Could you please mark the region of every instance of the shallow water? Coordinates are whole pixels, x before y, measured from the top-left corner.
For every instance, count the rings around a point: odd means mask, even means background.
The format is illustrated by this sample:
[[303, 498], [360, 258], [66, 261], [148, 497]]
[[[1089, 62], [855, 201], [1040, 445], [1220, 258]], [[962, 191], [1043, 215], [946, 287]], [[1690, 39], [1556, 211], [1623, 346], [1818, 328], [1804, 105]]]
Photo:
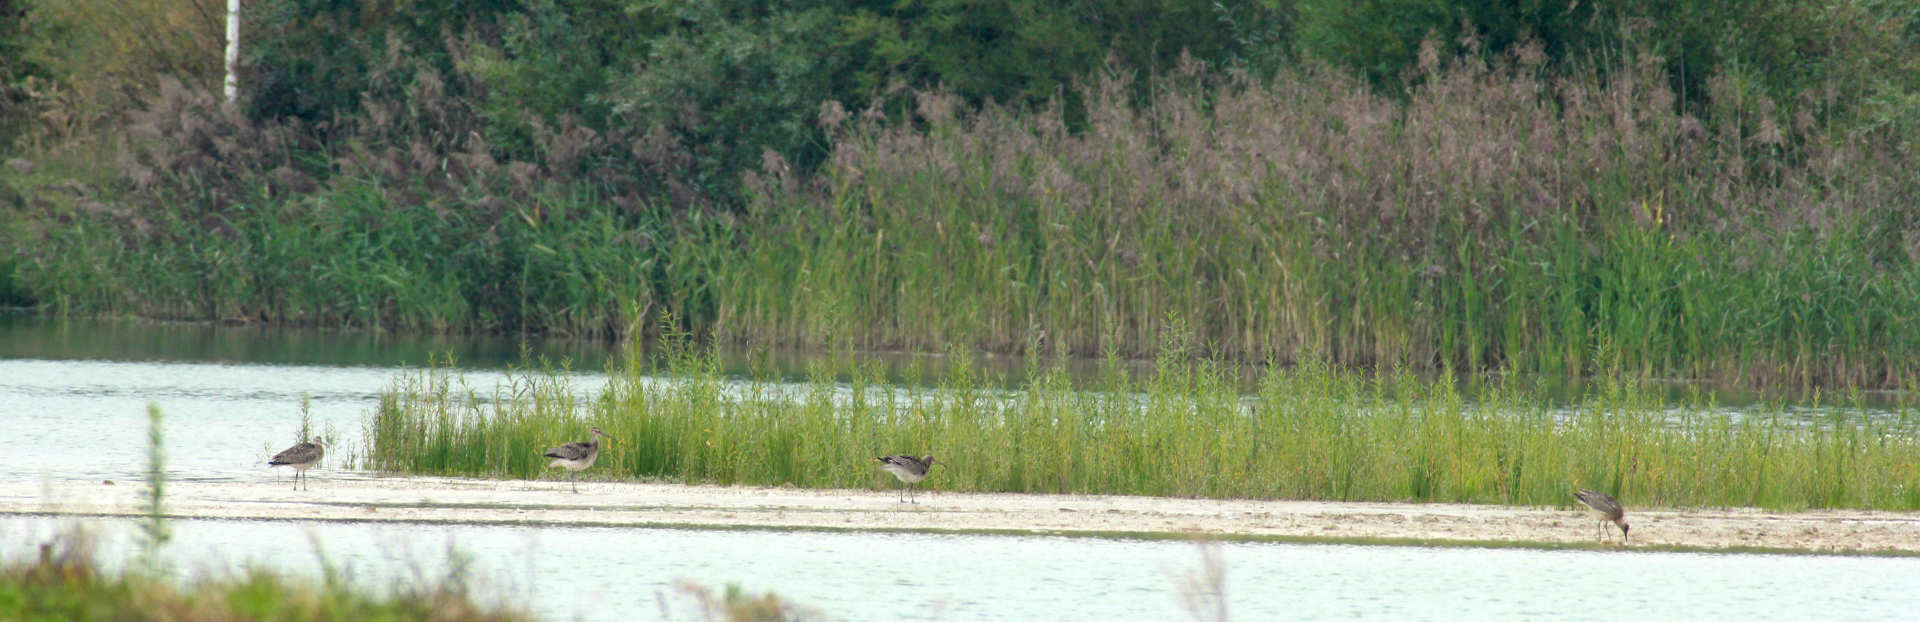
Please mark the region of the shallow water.
[[[472, 558], [472, 577], [509, 602], [524, 603], [551, 620], [698, 618], [674, 583], [682, 578], [718, 589], [729, 583], [776, 594], [847, 620], [894, 616], [954, 620], [1025, 620], [1055, 617], [1157, 620], [1186, 618], [1181, 587], [1203, 567], [1199, 546], [1185, 542], [986, 536], [195, 520], [177, 522], [165, 554], [184, 573], [224, 572], [252, 564], [310, 576], [321, 572], [320, 554], [370, 587], [443, 574], [450, 548]], [[164, 408], [168, 474], [173, 479], [264, 481], [281, 476], [263, 462], [299, 434], [301, 399], [309, 400], [312, 425], [335, 440], [326, 469], [355, 464], [364, 414], [402, 364], [422, 364], [408, 347], [354, 346], [355, 356], [281, 353], [310, 344], [260, 331], [266, 347], [212, 326], [160, 338], [122, 326], [102, 335], [43, 323], [33, 331], [0, 322], [0, 480], [137, 480], [145, 475], [148, 402]], [[1891, 619], [1920, 609], [1920, 561], [1896, 559], [1415, 548], [1233, 543], [1220, 545], [1229, 614], [1233, 619], [1618, 619], [1622, 618]], [[0, 515], [0, 556], [23, 557], [74, 519]], [[138, 548], [131, 521], [92, 521], [106, 561], [124, 564]], [[505, 376], [497, 370], [468, 372], [468, 384], [485, 391]], [[598, 390], [605, 378], [584, 372], [571, 377], [580, 391]]]
[[[0, 479], [131, 479], [145, 477], [148, 440], [147, 404], [157, 404], [162, 409], [167, 469], [170, 478], [206, 480], [271, 477], [264, 460], [300, 439], [302, 399], [307, 401], [313, 431], [333, 439], [324, 467], [338, 467], [357, 463], [355, 452], [363, 450], [363, 415], [378, 402], [378, 391], [391, 382], [398, 368], [26, 359], [0, 360], [0, 429], [9, 431], [0, 440]], [[478, 371], [466, 375], [475, 388], [488, 388], [505, 378], [503, 373]], [[575, 374], [576, 386], [582, 391], [598, 390], [605, 380], [593, 374]]]
[[[1201, 546], [1188, 542], [1039, 537], [493, 526], [451, 526], [275, 521], [177, 521], [163, 557], [191, 577], [215, 575], [251, 566], [310, 576], [320, 573], [321, 555], [361, 585], [377, 587], [445, 576], [450, 548], [470, 559], [468, 573], [480, 593], [527, 606], [549, 620], [697, 619], [692, 601], [675, 586], [685, 580], [719, 590], [731, 582], [753, 592], [768, 591], [841, 620], [891, 619], [984, 620], [1088, 619], [1165, 620], [1190, 618], [1183, 601], [1205, 569]], [[1882, 558], [1515, 550], [1253, 543], [1212, 544], [1221, 561], [1228, 614], [1238, 620], [1744, 619], [1888, 620], [1911, 615], [1920, 604], [1920, 561]], [[60, 519], [0, 517], [0, 554], [16, 559], [61, 530]], [[129, 560], [137, 550], [137, 530], [131, 520], [94, 523], [103, 558]]]

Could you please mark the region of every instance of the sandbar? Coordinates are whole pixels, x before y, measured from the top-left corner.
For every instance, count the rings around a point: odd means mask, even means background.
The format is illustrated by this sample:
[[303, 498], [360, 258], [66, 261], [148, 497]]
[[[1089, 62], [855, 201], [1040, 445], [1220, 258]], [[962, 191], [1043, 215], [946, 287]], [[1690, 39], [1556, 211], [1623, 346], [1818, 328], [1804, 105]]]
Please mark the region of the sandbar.
[[[1214, 539], [1560, 548], [1603, 547], [1622, 550], [1763, 552], [1920, 555], [1920, 513], [1843, 510], [1780, 512], [1743, 508], [1628, 508], [1633, 537], [1625, 546], [1603, 543], [1584, 508], [1279, 500], [1231, 500], [1092, 495], [962, 493], [923, 489], [916, 503], [901, 503], [896, 490], [689, 485], [670, 483], [583, 481], [573, 494], [565, 482], [377, 475], [339, 470], [314, 472], [308, 491], [291, 490], [291, 479], [263, 477], [257, 481], [169, 481], [165, 489], [164, 514], [183, 519], [354, 521], [565, 526], [980, 533], [1149, 538], [1194, 537]], [[38, 482], [0, 482], [0, 515], [135, 516], [144, 514], [145, 483], [59, 480]]]

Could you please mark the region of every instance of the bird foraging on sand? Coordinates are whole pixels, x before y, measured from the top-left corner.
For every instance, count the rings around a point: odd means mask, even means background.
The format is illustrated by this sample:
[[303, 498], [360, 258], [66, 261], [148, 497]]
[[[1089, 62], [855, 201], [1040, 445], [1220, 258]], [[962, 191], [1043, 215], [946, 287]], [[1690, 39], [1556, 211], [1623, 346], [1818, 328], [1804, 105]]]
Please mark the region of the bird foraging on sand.
[[569, 472], [569, 479], [573, 492], [578, 492], [574, 477], [577, 472], [591, 466], [596, 459], [600, 448], [599, 438], [605, 438], [611, 441], [612, 437], [596, 426], [590, 429], [589, 441], [571, 442], [548, 449], [543, 456], [553, 459], [548, 466], [566, 468]]
[[[1618, 500], [1608, 494], [1591, 490], [1582, 489], [1575, 493], [1576, 498], [1589, 507], [1598, 519], [1597, 527], [1603, 534], [1607, 532], [1606, 523], [1611, 522], [1621, 529], [1623, 543], [1627, 540], [1630, 527], [1624, 515], [1624, 508]], [[1609, 540], [1611, 533], [1606, 533]]]
[[320, 462], [324, 454], [324, 448], [319, 437], [314, 437], [312, 441], [298, 443], [274, 455], [268, 462], [269, 467], [286, 465], [292, 467], [295, 471], [294, 490], [301, 490], [305, 480], [304, 472]]
[[[930, 455], [919, 457], [903, 454], [878, 457], [874, 459], [881, 463], [881, 468], [894, 475], [904, 484], [902, 502], [906, 502], [914, 489], [914, 485], [925, 478], [935, 461], [934, 457]], [[912, 502], [917, 503], [917, 499]]]

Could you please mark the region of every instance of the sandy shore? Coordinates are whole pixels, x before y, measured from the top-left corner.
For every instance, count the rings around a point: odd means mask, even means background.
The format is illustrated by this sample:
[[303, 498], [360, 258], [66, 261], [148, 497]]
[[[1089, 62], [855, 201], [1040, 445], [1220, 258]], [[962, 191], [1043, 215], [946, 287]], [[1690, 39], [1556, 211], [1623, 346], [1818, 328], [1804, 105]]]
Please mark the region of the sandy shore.
[[[1467, 505], [1175, 499], [1146, 497], [922, 492], [917, 505], [899, 503], [895, 492], [588, 482], [572, 495], [564, 482], [370, 476], [336, 471], [315, 476], [310, 491], [293, 492], [287, 479], [246, 482], [168, 482], [166, 513], [180, 518], [440, 522], [444, 523], [983, 532], [1080, 535], [1178, 536], [1197, 532], [1219, 538], [1325, 540], [1540, 546], [1592, 545], [1596, 526], [1586, 513], [1570, 509]], [[1747, 509], [1630, 509], [1633, 548], [1920, 553], [1920, 513], [1837, 511], [1781, 513]], [[141, 514], [142, 482], [56, 482], [0, 483], [0, 514], [100, 516]]]

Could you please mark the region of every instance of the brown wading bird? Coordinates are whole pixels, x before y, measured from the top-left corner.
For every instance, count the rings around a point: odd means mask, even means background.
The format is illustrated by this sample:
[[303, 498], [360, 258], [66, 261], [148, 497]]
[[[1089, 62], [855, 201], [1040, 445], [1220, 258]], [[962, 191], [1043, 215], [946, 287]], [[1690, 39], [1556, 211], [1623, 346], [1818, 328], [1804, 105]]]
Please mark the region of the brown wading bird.
[[1624, 508], [1617, 499], [1605, 493], [1582, 489], [1575, 493], [1576, 497], [1590, 508], [1599, 520], [1597, 527], [1602, 532], [1606, 532], [1606, 523], [1611, 522], [1618, 526], [1622, 533], [1623, 543], [1628, 539], [1629, 525], [1624, 516]]
[[324, 455], [324, 449], [318, 436], [311, 441], [298, 443], [289, 448], [278, 453], [271, 458], [268, 463], [270, 467], [284, 465], [292, 467], [295, 471], [294, 490], [301, 490], [305, 478], [304, 471], [318, 464]]
[[543, 456], [553, 459], [548, 466], [566, 468], [569, 472], [569, 481], [574, 493], [578, 492], [574, 477], [577, 472], [591, 466], [596, 459], [600, 449], [599, 438], [605, 438], [611, 441], [612, 437], [596, 426], [590, 429], [589, 440], [584, 442], [570, 442], [547, 450]]
[[882, 464], [881, 468], [893, 474], [904, 484], [902, 502], [907, 502], [907, 497], [913, 490], [915, 484], [923, 479], [928, 473], [935, 460], [933, 456], [916, 457], [911, 455], [892, 455], [874, 458]]

